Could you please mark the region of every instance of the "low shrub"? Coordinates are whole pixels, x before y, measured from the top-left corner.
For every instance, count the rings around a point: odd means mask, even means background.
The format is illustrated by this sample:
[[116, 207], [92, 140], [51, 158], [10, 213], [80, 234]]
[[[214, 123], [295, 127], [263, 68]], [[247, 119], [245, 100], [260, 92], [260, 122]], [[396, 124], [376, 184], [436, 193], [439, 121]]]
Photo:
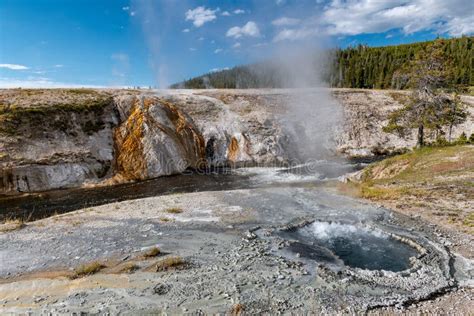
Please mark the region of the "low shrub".
[[87, 264], [84, 264], [75, 269], [72, 278], [78, 278], [94, 274], [106, 267], [105, 265], [97, 261], [92, 262]]
[[461, 145], [466, 144], [468, 143], [468, 139], [466, 134], [464, 133], [466, 132], [462, 132], [462, 133], [455, 142], [456, 144]]
[[147, 250], [147, 251], [143, 253], [143, 257], [146, 258], [150, 258], [158, 256], [161, 252], [159, 248], [157, 247], [153, 247]]
[[165, 271], [171, 268], [175, 268], [181, 266], [185, 264], [185, 262], [183, 258], [178, 256], [171, 256], [158, 261], [155, 265], [156, 270], [157, 272], [161, 271]]
[[173, 208], [169, 208], [164, 211], [171, 214], [178, 214], [183, 212], [182, 208], [176, 207], [171, 207]]

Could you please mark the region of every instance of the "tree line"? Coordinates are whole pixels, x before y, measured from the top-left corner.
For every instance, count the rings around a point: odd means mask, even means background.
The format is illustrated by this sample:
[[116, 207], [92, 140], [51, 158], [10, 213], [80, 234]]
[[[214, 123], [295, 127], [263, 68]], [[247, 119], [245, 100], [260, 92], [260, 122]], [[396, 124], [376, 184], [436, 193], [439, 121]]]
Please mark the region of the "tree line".
[[[360, 45], [343, 49], [333, 49], [328, 52], [327, 65], [322, 75], [322, 80], [332, 87], [379, 89], [406, 89], [410, 87], [406, 73], [406, 69], [420, 52], [432, 45], [434, 41], [409, 44], [380, 47], [370, 47], [366, 45]], [[286, 81], [284, 75], [275, 63], [269, 62], [262, 62], [249, 65], [238, 66], [228, 70], [213, 72], [172, 85], [171, 88], [187, 88], [194, 89], [217, 88], [284, 88]], [[474, 37], [465, 37], [442, 40], [440, 50], [452, 59], [451, 68], [452, 75], [450, 76], [448, 84], [460, 87], [474, 86], [473, 45]]]

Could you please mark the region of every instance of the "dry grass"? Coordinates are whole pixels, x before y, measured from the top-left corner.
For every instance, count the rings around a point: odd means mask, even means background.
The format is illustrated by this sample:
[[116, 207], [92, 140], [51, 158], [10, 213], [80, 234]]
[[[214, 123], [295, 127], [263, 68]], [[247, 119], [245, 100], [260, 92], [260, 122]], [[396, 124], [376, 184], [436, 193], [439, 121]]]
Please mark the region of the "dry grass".
[[157, 247], [152, 247], [143, 253], [143, 257], [146, 258], [150, 258], [158, 256], [161, 252], [159, 248]]
[[467, 205], [472, 204], [474, 200], [474, 145], [458, 145], [446, 147], [428, 147], [405, 154], [386, 159], [370, 165], [363, 172], [359, 181], [337, 185], [342, 192], [350, 195], [374, 200], [387, 206], [409, 214], [416, 213], [438, 224], [446, 225], [457, 230], [474, 234], [474, 216]]
[[178, 207], [171, 207], [173, 208], [169, 208], [165, 210], [166, 213], [175, 214], [179, 214], [183, 212], [183, 209]]
[[162, 222], [172, 222], [173, 220], [167, 217], [161, 217], [158, 219]]
[[119, 273], [127, 273], [129, 274], [134, 272], [138, 270], [139, 270], [140, 267], [136, 264], [131, 262], [124, 265], [124, 266], [120, 268]]
[[0, 232], [9, 232], [13, 231], [18, 230], [26, 226], [24, 223], [25, 222], [21, 219], [8, 219], [2, 224], [0, 224]]
[[471, 228], [474, 228], [474, 212], [472, 213], [471, 213], [467, 216], [466, 217], [463, 221], [463, 225]]
[[242, 315], [242, 314], [244, 310], [244, 305], [237, 303], [232, 306], [230, 310], [230, 314], [233, 316], [237, 316]]
[[405, 105], [409, 103], [410, 101], [410, 94], [397, 91], [393, 91], [388, 93], [393, 99], [402, 105]]
[[159, 261], [155, 264], [153, 265], [154, 269], [156, 272], [168, 270], [172, 268], [176, 268], [184, 265], [185, 263], [184, 259], [182, 257], [178, 256], [170, 256]]
[[106, 267], [103, 263], [96, 261], [90, 263], [84, 264], [78, 267], [74, 270], [74, 273], [71, 278], [73, 279], [82, 277], [94, 274], [100, 271], [104, 268]]
[[83, 224], [85, 222], [81, 220], [74, 220], [76, 221], [72, 221], [71, 224], [73, 227], [77, 227]]

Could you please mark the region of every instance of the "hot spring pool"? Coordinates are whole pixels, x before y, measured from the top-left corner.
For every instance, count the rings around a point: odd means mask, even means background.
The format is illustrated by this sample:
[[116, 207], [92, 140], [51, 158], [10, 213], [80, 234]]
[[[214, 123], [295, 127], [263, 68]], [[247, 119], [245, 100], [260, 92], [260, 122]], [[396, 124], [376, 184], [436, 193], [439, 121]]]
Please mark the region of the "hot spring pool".
[[289, 250], [295, 253], [299, 253], [301, 257], [321, 262], [337, 262], [339, 258], [347, 266], [371, 270], [384, 270], [398, 272], [406, 269], [410, 267], [410, 257], [417, 256], [418, 252], [411, 246], [393, 238], [389, 235], [378, 230], [346, 224], [323, 222], [318, 221], [303, 227], [289, 230], [282, 233], [281, 236], [290, 241]]

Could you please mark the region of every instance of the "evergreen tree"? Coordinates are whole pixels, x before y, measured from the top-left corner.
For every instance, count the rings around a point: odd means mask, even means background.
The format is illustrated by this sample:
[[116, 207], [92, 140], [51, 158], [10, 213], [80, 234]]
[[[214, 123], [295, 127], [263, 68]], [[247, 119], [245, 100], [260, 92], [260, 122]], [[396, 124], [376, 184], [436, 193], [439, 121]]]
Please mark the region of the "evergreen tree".
[[[405, 69], [412, 64], [413, 59], [417, 55], [434, 41], [383, 47], [370, 47], [363, 45], [341, 49], [333, 49], [328, 52], [329, 57], [327, 62], [327, 66], [321, 78], [333, 87], [361, 88], [370, 89], [376, 88], [383, 89], [406, 89], [410, 87]], [[284, 78], [285, 74], [281, 72], [270, 62], [235, 67], [233, 69], [210, 73], [170, 86], [175, 89], [180, 87], [200, 89], [208, 87], [219, 88], [279, 88], [284, 87]], [[449, 84], [461, 87], [474, 86], [473, 51], [473, 45], [474, 37], [462, 37], [442, 41], [440, 49], [452, 59], [452, 75], [449, 79]], [[204, 78], [208, 78], [207, 85]]]
[[395, 132], [403, 136], [406, 131], [414, 128], [418, 128], [417, 142], [417, 146], [421, 147], [425, 145], [424, 139], [426, 130], [433, 130], [439, 135], [443, 127], [448, 126], [451, 133], [452, 127], [463, 122], [466, 118], [466, 112], [456, 93], [454, 97], [445, 92], [453, 88], [453, 58], [445, 50], [446, 44], [445, 40], [439, 39], [426, 46], [416, 54], [414, 60], [409, 63], [405, 69], [405, 71], [409, 79], [408, 84], [413, 90], [411, 97], [411, 101], [401, 109], [393, 112], [389, 118], [389, 124], [383, 129], [387, 132]]

